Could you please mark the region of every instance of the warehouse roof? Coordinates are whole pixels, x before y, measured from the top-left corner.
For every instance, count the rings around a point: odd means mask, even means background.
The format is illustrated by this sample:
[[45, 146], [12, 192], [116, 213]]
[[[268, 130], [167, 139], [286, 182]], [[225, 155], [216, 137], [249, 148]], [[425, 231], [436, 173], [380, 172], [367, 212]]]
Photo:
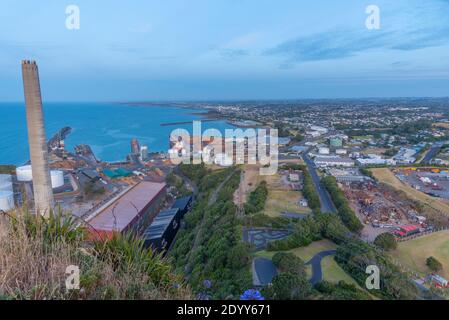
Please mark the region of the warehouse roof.
[[136, 221], [161, 193], [165, 188], [165, 183], [159, 183], [143, 181], [134, 186], [115, 201], [105, 208], [89, 222], [91, 226], [97, 230], [108, 231], [116, 231], [121, 232], [125, 230]]
[[185, 196], [187, 197], [179, 198], [177, 199], [172, 206], [172, 208], [179, 208], [181, 210], [185, 210], [185, 209], [188, 205], [192, 198], [192, 196]]
[[156, 239], [162, 237], [168, 227], [175, 218], [179, 211], [179, 208], [174, 208], [161, 211], [151, 224], [145, 231], [143, 235], [144, 238], [149, 240], [152, 239]]

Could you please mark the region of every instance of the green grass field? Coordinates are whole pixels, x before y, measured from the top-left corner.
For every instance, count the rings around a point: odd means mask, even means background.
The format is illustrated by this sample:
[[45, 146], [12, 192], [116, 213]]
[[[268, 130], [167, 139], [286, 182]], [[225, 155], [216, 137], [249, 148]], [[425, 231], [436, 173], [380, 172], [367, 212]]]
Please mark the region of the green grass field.
[[430, 235], [399, 243], [397, 250], [390, 253], [392, 257], [408, 268], [423, 275], [430, 273], [430, 271], [425, 264], [428, 257], [432, 256], [439, 260], [443, 265], [444, 270], [439, 273], [445, 278], [449, 278], [449, 231], [441, 231]]
[[306, 208], [299, 206], [298, 203], [299, 199], [304, 198], [301, 192], [290, 189], [290, 188], [282, 183], [280, 175], [276, 173], [276, 175], [264, 177], [267, 183], [268, 191], [268, 195], [264, 211], [265, 214], [271, 217], [279, 217], [282, 212], [293, 212], [297, 213], [308, 214], [312, 212], [310, 208], [306, 207]]

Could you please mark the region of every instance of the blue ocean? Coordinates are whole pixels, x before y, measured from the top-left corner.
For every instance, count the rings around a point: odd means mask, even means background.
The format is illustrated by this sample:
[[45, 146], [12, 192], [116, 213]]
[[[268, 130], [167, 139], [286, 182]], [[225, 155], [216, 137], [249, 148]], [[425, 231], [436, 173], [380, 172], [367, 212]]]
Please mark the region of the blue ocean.
[[[119, 161], [125, 159], [130, 150], [130, 142], [132, 138], [137, 138], [141, 144], [148, 145], [150, 152], [167, 151], [169, 143], [169, 135], [174, 129], [182, 128], [192, 132], [192, 123], [172, 126], [160, 126], [164, 123], [184, 122], [204, 119], [197, 109], [180, 108], [171, 106], [140, 106], [109, 103], [44, 103], [44, 113], [47, 139], [51, 138], [58, 130], [66, 126], [72, 128], [72, 132], [65, 140], [67, 150], [74, 152], [74, 146], [78, 144], [86, 144], [90, 145], [96, 156], [104, 161]], [[0, 103], [0, 164], [9, 164], [20, 165], [29, 160], [25, 107], [23, 103]], [[224, 134], [224, 129], [233, 127], [224, 121], [202, 122], [202, 129], [215, 128], [219, 130]]]

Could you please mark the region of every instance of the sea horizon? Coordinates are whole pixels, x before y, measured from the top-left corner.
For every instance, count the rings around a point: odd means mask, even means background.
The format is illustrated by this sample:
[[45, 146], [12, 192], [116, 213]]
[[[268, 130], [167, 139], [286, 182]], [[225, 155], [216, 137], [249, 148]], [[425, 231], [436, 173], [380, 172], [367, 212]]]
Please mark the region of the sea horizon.
[[[43, 106], [47, 141], [63, 127], [71, 127], [72, 131], [65, 140], [66, 149], [74, 153], [74, 146], [81, 144], [86, 144], [90, 146], [97, 157], [103, 161], [113, 162], [125, 160], [126, 156], [130, 151], [130, 140], [136, 137], [142, 145], [147, 145], [150, 152], [167, 152], [169, 145], [169, 136], [172, 130], [180, 128], [192, 131], [192, 124], [184, 123], [196, 120], [203, 120], [207, 117], [201, 117], [202, 110], [194, 107], [166, 105], [155, 105], [149, 106], [118, 102], [45, 102]], [[0, 144], [0, 164], [21, 165], [29, 161], [28, 136], [24, 102], [0, 102], [0, 134], [2, 138]], [[223, 120], [202, 123], [202, 130], [209, 128], [216, 128], [224, 133], [224, 129], [235, 128]], [[164, 123], [179, 123], [183, 124], [160, 126]]]

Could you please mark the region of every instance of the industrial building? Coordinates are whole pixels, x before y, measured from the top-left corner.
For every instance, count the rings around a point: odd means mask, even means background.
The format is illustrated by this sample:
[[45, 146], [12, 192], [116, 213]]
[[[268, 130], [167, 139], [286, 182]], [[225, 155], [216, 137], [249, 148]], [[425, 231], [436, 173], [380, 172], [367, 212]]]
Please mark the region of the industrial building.
[[166, 192], [166, 184], [144, 181], [142, 181], [132, 187], [117, 198], [112, 200], [98, 210], [88, 222], [91, 226], [90, 233], [92, 239], [104, 238], [108, 238], [112, 237], [114, 233], [125, 233], [129, 231], [136, 230], [150, 222], [156, 215], [165, 198]]
[[187, 212], [191, 209], [193, 201], [193, 196], [185, 196], [187, 197], [183, 197], [176, 200], [172, 206], [173, 210], [174, 209], [176, 208], [180, 210], [181, 217], [184, 217]]
[[378, 155], [370, 154], [365, 158], [359, 158], [356, 160], [357, 164], [361, 166], [378, 165], [396, 165], [396, 161], [392, 159], [385, 159]]
[[353, 167], [354, 165], [354, 161], [352, 160], [353, 159], [336, 156], [329, 156], [325, 157], [321, 156], [317, 156], [314, 160], [315, 165], [318, 167]]
[[145, 230], [142, 236], [145, 244], [145, 247], [149, 248], [151, 247], [159, 251], [163, 251], [169, 248], [180, 226], [180, 222], [182, 218], [181, 211], [177, 208], [172, 208], [170, 209], [161, 211], [157, 216], [152, 222], [150, 226]]
[[343, 146], [343, 142], [342, 138], [338, 137], [339, 136], [334, 136], [329, 138], [329, 143], [331, 147], [337, 148], [341, 148]]

